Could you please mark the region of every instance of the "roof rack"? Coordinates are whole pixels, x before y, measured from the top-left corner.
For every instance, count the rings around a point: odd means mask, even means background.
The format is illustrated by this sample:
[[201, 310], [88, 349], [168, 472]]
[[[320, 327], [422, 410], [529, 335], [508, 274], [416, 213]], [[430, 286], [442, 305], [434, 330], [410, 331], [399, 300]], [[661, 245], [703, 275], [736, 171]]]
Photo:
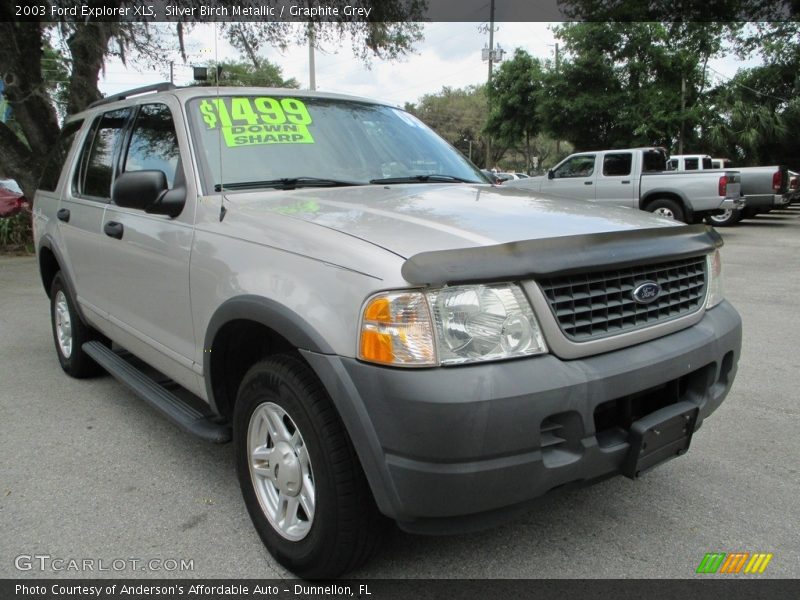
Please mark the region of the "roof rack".
[[90, 104], [88, 108], [92, 108], [125, 99], [129, 97], [150, 92], [161, 92], [176, 89], [175, 85], [169, 82], [162, 82], [133, 89], [109, 96], [105, 97]]

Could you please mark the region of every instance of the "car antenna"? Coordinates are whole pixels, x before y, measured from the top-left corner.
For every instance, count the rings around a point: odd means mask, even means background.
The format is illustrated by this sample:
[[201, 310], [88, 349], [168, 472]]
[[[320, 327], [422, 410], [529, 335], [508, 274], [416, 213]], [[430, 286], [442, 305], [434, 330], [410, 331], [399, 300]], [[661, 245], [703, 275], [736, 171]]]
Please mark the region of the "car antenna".
[[[216, 20], [214, 23], [214, 44], [215, 60], [214, 71], [216, 87], [216, 93], [218, 101], [221, 101], [220, 96], [220, 72], [218, 48], [218, 28]], [[219, 221], [222, 222], [227, 212], [225, 205], [224, 185], [220, 185], [220, 206]], [[223, 181], [222, 135], [218, 135], [218, 145], [219, 167], [220, 180]]]

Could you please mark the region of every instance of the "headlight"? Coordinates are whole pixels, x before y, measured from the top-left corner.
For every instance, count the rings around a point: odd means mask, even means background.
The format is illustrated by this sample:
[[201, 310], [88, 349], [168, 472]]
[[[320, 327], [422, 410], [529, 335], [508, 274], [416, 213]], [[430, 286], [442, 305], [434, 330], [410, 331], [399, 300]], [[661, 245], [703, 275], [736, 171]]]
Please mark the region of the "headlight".
[[423, 292], [393, 292], [376, 295], [369, 299], [363, 310], [359, 348], [359, 359], [398, 366], [423, 366], [455, 364], [510, 358], [542, 353], [547, 351], [540, 329], [529, 303], [518, 286], [511, 284], [454, 286]]
[[724, 298], [724, 290], [722, 272], [722, 267], [720, 251], [718, 249], [707, 256], [708, 285], [709, 289], [707, 299], [706, 308], [709, 309], [719, 304]]

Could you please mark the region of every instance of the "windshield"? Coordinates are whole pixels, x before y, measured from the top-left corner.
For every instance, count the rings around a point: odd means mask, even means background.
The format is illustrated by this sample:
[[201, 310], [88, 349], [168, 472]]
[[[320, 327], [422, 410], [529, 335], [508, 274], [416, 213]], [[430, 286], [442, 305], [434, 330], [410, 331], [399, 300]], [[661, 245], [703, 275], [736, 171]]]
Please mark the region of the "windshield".
[[479, 171], [452, 147], [415, 117], [400, 109], [360, 102], [296, 96], [217, 96], [190, 100], [188, 110], [199, 139], [207, 184], [213, 189], [275, 188], [277, 183], [290, 185], [289, 189], [304, 185], [361, 185], [370, 183], [435, 182], [461, 181], [487, 183]]

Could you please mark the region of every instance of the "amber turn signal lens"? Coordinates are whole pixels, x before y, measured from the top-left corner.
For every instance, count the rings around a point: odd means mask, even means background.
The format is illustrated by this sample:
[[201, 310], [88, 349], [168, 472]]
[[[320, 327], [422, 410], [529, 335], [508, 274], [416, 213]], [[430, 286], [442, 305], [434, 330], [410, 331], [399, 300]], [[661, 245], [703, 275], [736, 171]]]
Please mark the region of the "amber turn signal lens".
[[359, 349], [359, 359], [366, 361], [387, 365], [400, 366], [432, 366], [436, 364], [436, 356], [432, 325], [428, 304], [423, 294], [418, 292], [388, 292], [371, 297], [363, 308], [360, 332]]

